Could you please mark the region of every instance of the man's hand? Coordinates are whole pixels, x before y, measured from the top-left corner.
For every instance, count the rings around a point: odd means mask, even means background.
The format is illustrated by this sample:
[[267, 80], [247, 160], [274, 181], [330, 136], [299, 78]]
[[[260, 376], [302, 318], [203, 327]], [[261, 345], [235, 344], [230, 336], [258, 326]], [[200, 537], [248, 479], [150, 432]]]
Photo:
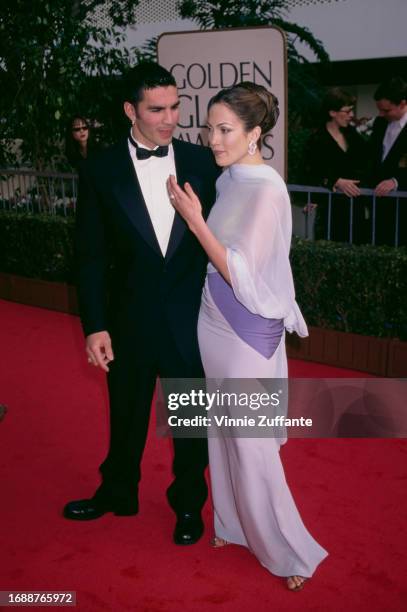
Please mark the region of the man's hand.
[[360, 190], [358, 186], [359, 180], [347, 179], [340, 178], [335, 182], [334, 188], [339, 190], [349, 197], [356, 197], [360, 195]]
[[114, 359], [110, 336], [107, 331], [102, 331], [91, 334], [86, 337], [86, 352], [88, 356], [88, 362], [97, 367], [101, 367], [105, 372], [109, 372], [108, 363]]
[[385, 196], [396, 188], [395, 180], [391, 179], [381, 181], [376, 187], [375, 190], [375, 195], [379, 197], [381, 197]]

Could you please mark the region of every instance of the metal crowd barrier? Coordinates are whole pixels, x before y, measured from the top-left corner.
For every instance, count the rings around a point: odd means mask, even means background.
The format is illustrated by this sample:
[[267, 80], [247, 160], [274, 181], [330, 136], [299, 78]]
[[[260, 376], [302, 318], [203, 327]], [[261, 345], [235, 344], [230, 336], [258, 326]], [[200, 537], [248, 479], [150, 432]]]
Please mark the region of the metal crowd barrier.
[[[30, 170], [0, 169], [0, 210], [6, 210], [18, 212], [41, 213], [69, 216], [75, 213], [77, 197], [77, 175], [72, 173], [38, 172]], [[294, 218], [294, 233], [302, 236], [306, 239], [314, 240], [314, 233], [315, 209], [313, 205], [313, 199], [317, 195], [318, 202], [324, 201], [327, 209], [326, 225], [324, 239], [332, 240], [333, 229], [332, 224], [332, 199], [339, 194], [324, 188], [305, 185], [288, 184], [288, 190], [292, 199]], [[407, 206], [407, 191], [395, 191], [390, 193], [386, 197], [395, 200], [394, 241], [394, 246], [399, 246], [400, 240], [400, 214], [401, 206]], [[360, 189], [361, 194], [369, 204], [371, 215], [369, 242], [374, 245], [376, 241], [377, 209], [377, 198], [373, 189]], [[347, 242], [353, 243], [355, 230], [355, 197], [349, 199], [349, 218]]]
[[[339, 195], [349, 201], [348, 230], [347, 242], [354, 243], [355, 223], [355, 201], [363, 196], [365, 206], [369, 208], [369, 232], [368, 243], [376, 245], [377, 229], [377, 213], [378, 201], [389, 198], [395, 202], [394, 220], [389, 218], [386, 222], [393, 223], [392, 233], [392, 243], [397, 247], [400, 243], [400, 216], [401, 206], [407, 206], [407, 191], [393, 191], [384, 197], [378, 199], [373, 189], [361, 188], [359, 198], [348, 197], [338, 191], [334, 192], [325, 188], [302, 185], [288, 184], [288, 189], [291, 197], [292, 205], [298, 205], [304, 220], [304, 228], [301, 232], [298, 211], [297, 209], [297, 227], [306, 239], [314, 239], [313, 226], [315, 219], [315, 205], [312, 200], [317, 196], [318, 203], [316, 207], [316, 211], [322, 202], [327, 206], [327, 216], [324, 239], [331, 240], [333, 231], [332, 214], [333, 198]], [[299, 193], [301, 197], [297, 198]]]
[[68, 216], [74, 214], [77, 200], [77, 177], [74, 173], [37, 172], [32, 170], [0, 169], [0, 210], [6, 210], [15, 212], [42, 213]]

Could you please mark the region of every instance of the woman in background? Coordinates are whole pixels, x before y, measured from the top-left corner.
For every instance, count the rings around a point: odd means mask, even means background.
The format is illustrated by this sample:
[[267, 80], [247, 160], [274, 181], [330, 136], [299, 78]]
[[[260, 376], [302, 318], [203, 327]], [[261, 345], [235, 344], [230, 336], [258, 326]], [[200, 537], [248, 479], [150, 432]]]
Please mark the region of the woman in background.
[[67, 123], [65, 142], [65, 151], [66, 157], [73, 168], [78, 169], [78, 167], [83, 160], [87, 158], [94, 148], [94, 145], [89, 124], [86, 118], [79, 116], [75, 116]]
[[[366, 176], [368, 159], [367, 143], [351, 124], [354, 114], [355, 97], [340, 88], [333, 88], [327, 91], [322, 103], [321, 127], [312, 135], [307, 145], [304, 163], [304, 179], [307, 185], [322, 186], [345, 195], [335, 195], [332, 199], [330, 240], [349, 242], [350, 216], [350, 197], [358, 198], [360, 194], [360, 184]], [[353, 242], [360, 242], [364, 240], [365, 208], [363, 201], [354, 199]], [[328, 205], [326, 196], [314, 197], [318, 202], [316, 238], [327, 238]]]

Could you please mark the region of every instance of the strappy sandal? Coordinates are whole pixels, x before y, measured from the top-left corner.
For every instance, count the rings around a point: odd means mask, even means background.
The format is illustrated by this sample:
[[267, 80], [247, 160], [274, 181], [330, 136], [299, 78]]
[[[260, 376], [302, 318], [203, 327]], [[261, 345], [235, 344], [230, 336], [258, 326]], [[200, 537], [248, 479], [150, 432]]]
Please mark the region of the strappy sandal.
[[[294, 576], [290, 576], [286, 578], [288, 591], [289, 590], [295, 592], [303, 589], [306, 581], [308, 579], [302, 576], [296, 575]], [[294, 578], [299, 578], [302, 580], [300, 584], [296, 584], [294, 580]], [[290, 587], [288, 583], [290, 579], [294, 585], [293, 587]]]
[[221, 538], [215, 537], [211, 540], [211, 546], [214, 548], [221, 548], [229, 544], [229, 542]]

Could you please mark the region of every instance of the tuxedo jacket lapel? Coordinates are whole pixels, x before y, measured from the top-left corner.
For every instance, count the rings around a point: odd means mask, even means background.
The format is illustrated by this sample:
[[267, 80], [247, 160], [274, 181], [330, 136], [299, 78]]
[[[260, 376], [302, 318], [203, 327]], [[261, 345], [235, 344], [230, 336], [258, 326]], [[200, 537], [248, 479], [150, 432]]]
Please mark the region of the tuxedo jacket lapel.
[[389, 150], [387, 155], [385, 159], [389, 158], [392, 159], [399, 156], [400, 155], [403, 141], [405, 141], [407, 134], [407, 125], [405, 125], [397, 137], [392, 146]]
[[[117, 161], [115, 169], [114, 195], [125, 213], [146, 242], [162, 257], [162, 252], [158, 243], [137, 176], [129, 153], [127, 139], [118, 146]], [[177, 140], [173, 138], [175, 164], [178, 183], [183, 186], [185, 182], [189, 182], [196, 193], [199, 195], [201, 183], [200, 179], [195, 175], [190, 159]], [[165, 256], [166, 262], [173, 256], [188, 229], [185, 221], [176, 211]]]
[[376, 150], [377, 152], [377, 159], [378, 163], [383, 163], [388, 162], [392, 160], [399, 155], [402, 144], [406, 137], [407, 133], [407, 127], [405, 125], [388, 151], [386, 157], [382, 160], [383, 150], [383, 144], [387, 128], [389, 124], [386, 119], [381, 119], [380, 123], [378, 124], [376, 140], [377, 144]]
[[128, 148], [127, 138], [118, 146], [117, 162], [115, 174], [116, 178], [113, 189], [115, 196], [123, 210], [146, 242], [160, 255], [162, 255], [146, 205]]
[[[173, 145], [177, 179], [178, 183], [182, 188], [185, 182], [189, 182], [194, 190], [194, 191], [199, 193], [198, 179], [194, 175], [189, 166], [190, 161], [180, 146], [179, 145], [179, 140], [173, 139], [172, 143]], [[168, 260], [172, 257], [183, 238], [185, 233], [188, 229], [187, 224], [177, 211], [175, 213], [174, 220], [165, 259]]]

